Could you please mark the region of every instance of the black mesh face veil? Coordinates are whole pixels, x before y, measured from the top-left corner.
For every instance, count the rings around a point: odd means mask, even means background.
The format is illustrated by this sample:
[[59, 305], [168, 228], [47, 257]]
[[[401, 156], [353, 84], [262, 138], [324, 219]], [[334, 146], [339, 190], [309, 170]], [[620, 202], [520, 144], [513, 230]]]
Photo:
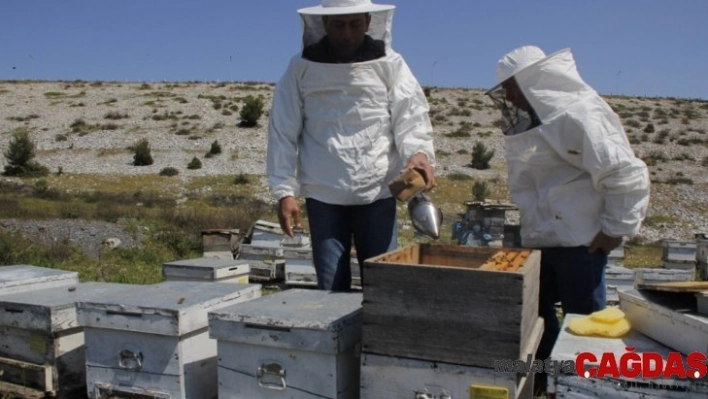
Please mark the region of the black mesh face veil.
[[501, 113], [502, 128], [504, 135], [515, 135], [529, 130], [541, 124], [539, 119], [512, 77], [494, 87], [485, 93], [489, 96], [494, 103], [500, 109]]

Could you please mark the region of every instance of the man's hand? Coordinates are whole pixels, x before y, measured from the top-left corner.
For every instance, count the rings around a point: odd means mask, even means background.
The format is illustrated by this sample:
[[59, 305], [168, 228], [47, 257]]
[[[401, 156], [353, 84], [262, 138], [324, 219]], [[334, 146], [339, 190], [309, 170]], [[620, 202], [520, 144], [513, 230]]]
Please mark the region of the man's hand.
[[621, 237], [611, 237], [600, 231], [594, 238], [589, 248], [589, 252], [594, 252], [598, 250], [602, 251], [604, 254], [608, 255], [611, 251], [617, 247], [622, 244], [623, 238]]
[[432, 189], [435, 185], [435, 179], [432, 166], [431, 166], [429, 161], [427, 155], [423, 153], [417, 153], [411, 158], [403, 170], [414, 169], [420, 173], [423, 177], [426, 183], [426, 190]]
[[282, 197], [278, 202], [278, 217], [281, 228], [286, 235], [290, 237], [294, 237], [293, 228], [301, 228], [301, 219], [299, 207], [294, 197], [290, 196]]

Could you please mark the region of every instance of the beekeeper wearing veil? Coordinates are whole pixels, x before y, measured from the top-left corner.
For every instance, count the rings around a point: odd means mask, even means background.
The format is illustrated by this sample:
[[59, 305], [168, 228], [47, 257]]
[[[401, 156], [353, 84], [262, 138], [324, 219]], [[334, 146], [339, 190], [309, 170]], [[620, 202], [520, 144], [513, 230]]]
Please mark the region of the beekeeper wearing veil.
[[649, 177], [646, 165], [633, 152], [619, 118], [605, 101], [579, 75], [572, 52], [568, 48], [547, 56], [539, 47], [523, 46], [506, 54], [498, 61], [496, 71], [498, 85], [487, 93], [501, 109], [509, 185], [512, 198], [520, 210], [522, 246], [541, 249], [541, 264], [539, 312], [545, 321], [544, 335], [536, 358], [547, 360], [560, 328], [553, 304], [560, 301], [564, 313], [588, 314], [606, 307], [605, 272], [608, 254], [622, 243], [623, 238], [636, 235], [646, 214], [649, 198]]
[[294, 228], [302, 223], [297, 197], [304, 197], [319, 289], [345, 291], [350, 289], [351, 277], [350, 252], [353, 241], [360, 267], [366, 259], [397, 248], [396, 202], [387, 185], [405, 169], [414, 168], [424, 176], [428, 190], [436, 183], [433, 172], [434, 153], [428, 103], [422, 89], [401, 55], [393, 51], [391, 30], [394, 5], [373, 4], [370, 0], [322, 0], [321, 5], [297, 10], [303, 25], [303, 45], [301, 51], [292, 58], [285, 73], [276, 86], [269, 118], [267, 153], [267, 174], [271, 193], [278, 201], [277, 210], [281, 227], [291, 237]]

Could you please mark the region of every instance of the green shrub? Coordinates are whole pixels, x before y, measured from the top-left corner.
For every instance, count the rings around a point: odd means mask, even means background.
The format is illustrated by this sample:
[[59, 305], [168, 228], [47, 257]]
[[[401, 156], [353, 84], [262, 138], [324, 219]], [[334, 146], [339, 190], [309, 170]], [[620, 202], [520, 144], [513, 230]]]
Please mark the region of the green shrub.
[[134, 158], [133, 165], [136, 166], [147, 166], [153, 164], [153, 159], [151, 153], [150, 145], [148, 139], [141, 139], [132, 149], [134, 153]]
[[649, 123], [644, 129], [643, 131], [646, 133], [651, 133], [655, 132], [655, 128], [653, 124]]
[[250, 183], [250, 180], [247, 175], [246, 175], [242, 173], [238, 175], [237, 175], [234, 180], [233, 183], [236, 185], [245, 185]]
[[192, 158], [192, 159], [187, 166], [188, 169], [192, 170], [201, 169], [202, 165], [202, 163], [196, 156]]
[[668, 129], [666, 129], [659, 132], [658, 136], [652, 141], [656, 144], [665, 144], [665, 142], [669, 135], [670, 134]]
[[481, 180], [477, 180], [474, 184], [472, 190], [472, 194], [474, 199], [481, 202], [485, 200], [490, 194], [490, 190], [486, 181]]
[[244, 99], [244, 105], [240, 112], [240, 117], [241, 119], [240, 126], [245, 127], [255, 127], [263, 113], [263, 109], [264, 105], [262, 97], [254, 97], [250, 95]]
[[633, 119], [629, 119], [624, 122], [624, 125], [627, 126], [635, 128], [639, 128], [641, 126], [639, 121]]
[[446, 137], [453, 138], [468, 138], [472, 135], [469, 132], [462, 128], [460, 128], [450, 133], [445, 134]]
[[76, 119], [70, 126], [71, 130], [75, 133], [79, 133], [87, 129], [88, 128], [88, 124], [82, 119]]
[[178, 175], [180, 173], [179, 172], [176, 168], [172, 167], [164, 167], [159, 173], [160, 176], [165, 176], [169, 177]]
[[489, 162], [494, 155], [495, 151], [493, 150], [488, 150], [485, 144], [481, 142], [476, 142], [473, 148], [472, 159], [470, 165], [472, 168], [480, 170], [489, 169], [490, 167]]
[[667, 156], [661, 151], [652, 151], [651, 153], [646, 156], [642, 157], [639, 157], [649, 166], [654, 166], [660, 163], [661, 162], [666, 162], [667, 160]]
[[45, 176], [49, 174], [48, 168], [33, 161], [35, 154], [35, 147], [34, 142], [30, 139], [28, 130], [20, 129], [13, 133], [7, 150], [4, 154], [7, 161], [4, 170], [4, 174], [8, 176], [33, 177]]
[[678, 176], [677, 177], [673, 177], [666, 180], [665, 182], [666, 184], [675, 185], [684, 184], [689, 185], [693, 185], [693, 182], [694, 183], [692, 179]]
[[121, 114], [120, 112], [111, 111], [113, 112], [109, 112], [106, 114], [104, 116], [105, 119], [113, 120], [117, 120], [122, 119], [129, 118], [129, 115], [125, 114]]
[[205, 155], [206, 158], [211, 158], [211, 157], [216, 155], [221, 154], [222, 150], [221, 146], [218, 142], [218, 140], [215, 140], [211, 145], [210, 149]]

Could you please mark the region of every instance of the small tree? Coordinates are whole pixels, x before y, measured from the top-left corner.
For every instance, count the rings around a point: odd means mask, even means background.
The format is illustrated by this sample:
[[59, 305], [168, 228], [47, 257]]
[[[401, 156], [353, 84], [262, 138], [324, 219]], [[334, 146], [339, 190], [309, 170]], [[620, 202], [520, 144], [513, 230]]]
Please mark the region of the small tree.
[[476, 202], [477, 201], [482, 202], [489, 196], [490, 192], [487, 182], [482, 180], [479, 180], [474, 183], [472, 190], [472, 194]]
[[151, 151], [149, 141], [146, 139], [141, 139], [133, 148], [134, 153], [134, 157], [133, 166], [147, 166], [153, 164], [153, 159], [151, 155]]
[[493, 150], [487, 150], [487, 147], [481, 142], [476, 142], [473, 148], [471, 164], [469, 165], [473, 168], [481, 170], [488, 169], [490, 168], [489, 162], [494, 155], [495, 151]]
[[253, 127], [257, 125], [259, 119], [263, 113], [263, 109], [264, 105], [262, 97], [254, 97], [250, 95], [245, 98], [243, 107], [240, 112], [240, 117], [241, 119], [240, 126], [245, 127]]
[[207, 158], [211, 158], [213, 156], [220, 154], [222, 151], [222, 149], [220, 145], [216, 139], [214, 142], [212, 142], [210, 150], [205, 154], [206, 159]]
[[31, 140], [27, 130], [22, 129], [14, 132], [11, 139], [7, 151], [3, 154], [7, 160], [7, 164], [5, 167], [5, 175], [10, 176], [35, 177], [44, 176], [49, 174], [48, 168], [33, 161], [35, 154], [35, 145]]
[[187, 166], [187, 168], [191, 170], [199, 169], [202, 167], [202, 163], [196, 156], [192, 158], [192, 159]]

